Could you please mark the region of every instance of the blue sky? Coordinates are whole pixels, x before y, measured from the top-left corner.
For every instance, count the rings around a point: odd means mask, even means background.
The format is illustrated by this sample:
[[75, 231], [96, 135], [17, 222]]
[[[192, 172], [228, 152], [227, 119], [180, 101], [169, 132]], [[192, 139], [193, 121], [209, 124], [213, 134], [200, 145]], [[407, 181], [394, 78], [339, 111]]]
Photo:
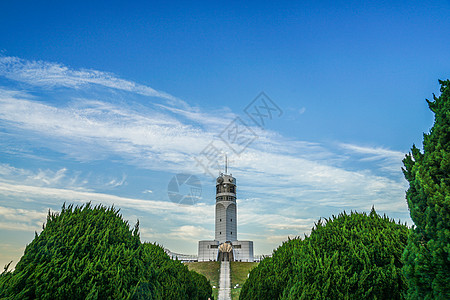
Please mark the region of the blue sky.
[[[377, 211], [411, 224], [404, 196], [407, 185], [401, 172], [401, 159], [414, 143], [421, 146], [422, 134], [432, 126], [433, 117], [424, 100], [439, 92], [438, 79], [450, 78], [450, 43], [444, 34], [450, 25], [450, 3], [446, 1], [377, 2], [369, 4], [357, 2], [210, 3], [94, 2], [1, 1], [0, 9], [0, 264], [18, 260], [25, 246], [41, 228], [48, 210], [59, 210], [63, 202], [114, 204], [132, 224], [140, 219], [142, 240], [157, 242], [176, 252], [196, 253], [198, 239], [213, 239], [214, 207], [214, 184], [195, 161], [211, 142], [230, 157], [230, 169], [238, 183], [238, 237], [255, 240], [255, 254], [268, 254], [289, 236], [307, 234], [318, 219], [347, 210], [369, 211], [373, 204]], [[167, 191], [171, 178], [178, 173], [193, 174], [201, 180], [202, 192], [195, 205], [181, 205], [170, 201]], [[247, 131], [258, 137], [238, 155], [220, 139], [222, 132], [237, 116], [248, 125]], [[264, 128], [258, 127], [243, 110], [263, 91], [283, 111], [266, 120]]]

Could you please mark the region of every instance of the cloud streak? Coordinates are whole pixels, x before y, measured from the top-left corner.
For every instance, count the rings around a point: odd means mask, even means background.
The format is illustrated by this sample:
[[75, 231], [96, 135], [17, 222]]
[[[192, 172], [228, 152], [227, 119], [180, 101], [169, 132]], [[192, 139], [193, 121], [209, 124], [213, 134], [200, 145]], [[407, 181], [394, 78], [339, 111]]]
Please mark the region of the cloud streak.
[[106, 87], [138, 94], [145, 96], [156, 97], [168, 100], [174, 103], [183, 103], [185, 102], [167, 93], [156, 90], [150, 87], [119, 78], [113, 74], [99, 71], [86, 69], [76, 70], [71, 69], [61, 64], [42, 61], [29, 61], [16, 57], [0, 56], [0, 75], [13, 80], [27, 83], [31, 85], [39, 86], [47, 88], [59, 87], [80, 88], [85, 85], [94, 84]]

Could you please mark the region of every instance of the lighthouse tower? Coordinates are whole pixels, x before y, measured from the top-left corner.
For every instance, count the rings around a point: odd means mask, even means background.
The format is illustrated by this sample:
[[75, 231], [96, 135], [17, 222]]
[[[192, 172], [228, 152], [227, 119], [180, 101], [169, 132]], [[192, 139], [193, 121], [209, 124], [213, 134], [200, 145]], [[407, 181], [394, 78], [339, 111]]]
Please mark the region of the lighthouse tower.
[[219, 175], [216, 180], [215, 187], [216, 192], [215, 203], [215, 239], [212, 241], [205, 240], [199, 241], [198, 254], [198, 261], [210, 261], [223, 260], [246, 261], [248, 262], [253, 261], [253, 241], [238, 241], [237, 236], [237, 218], [236, 187], [236, 179], [230, 174], [228, 174], [228, 164], [226, 158], [225, 168], [225, 172]]

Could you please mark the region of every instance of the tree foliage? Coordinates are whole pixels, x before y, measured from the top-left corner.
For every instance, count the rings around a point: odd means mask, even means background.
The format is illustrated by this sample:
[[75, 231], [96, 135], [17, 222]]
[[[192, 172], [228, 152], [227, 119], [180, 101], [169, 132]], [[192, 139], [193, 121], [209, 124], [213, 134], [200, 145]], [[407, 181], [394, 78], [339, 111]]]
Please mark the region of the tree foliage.
[[148, 243], [141, 243], [139, 235], [139, 222], [132, 230], [127, 222], [123, 220], [117, 209], [100, 206], [93, 207], [89, 204], [82, 206], [63, 206], [61, 213], [49, 213], [46, 224], [40, 235], [36, 233], [33, 241], [27, 246], [23, 255], [13, 272], [2, 272], [0, 279], [0, 298], [15, 299], [177, 299], [206, 299], [211, 296], [212, 288], [204, 276], [190, 271], [181, 262], [171, 260], [160, 246]]
[[408, 292], [409, 299], [450, 299], [450, 152], [450, 80], [440, 81], [441, 87], [441, 94], [439, 98], [433, 95], [433, 101], [427, 100], [430, 109], [435, 115], [435, 122], [429, 134], [424, 134], [423, 147], [423, 153], [413, 145], [411, 152], [403, 159], [404, 167], [403, 172], [410, 185], [406, 195], [411, 217], [416, 226], [408, 239], [408, 243], [403, 256], [405, 263], [404, 269], [410, 288]]
[[402, 270], [401, 255], [406, 244], [408, 231], [407, 227], [396, 223], [385, 216], [381, 217], [373, 211], [369, 215], [362, 213], [341, 214], [317, 223], [310, 236], [303, 239], [297, 238], [286, 242], [276, 250], [271, 258], [266, 258], [251, 272], [249, 277], [242, 289], [240, 299], [396, 299], [402, 299], [407, 288], [406, 282]]

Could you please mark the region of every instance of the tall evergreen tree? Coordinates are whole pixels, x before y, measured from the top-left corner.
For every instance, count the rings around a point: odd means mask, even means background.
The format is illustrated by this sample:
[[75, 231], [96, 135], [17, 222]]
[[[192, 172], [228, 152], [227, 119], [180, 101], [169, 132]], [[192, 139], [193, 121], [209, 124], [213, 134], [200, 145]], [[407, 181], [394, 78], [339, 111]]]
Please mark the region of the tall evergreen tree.
[[204, 276], [191, 271], [181, 262], [172, 260], [165, 252], [163, 248], [155, 244], [141, 243], [139, 235], [139, 223], [132, 229], [115, 208], [108, 208], [100, 205], [92, 207], [89, 202], [86, 206], [63, 206], [61, 213], [49, 213], [46, 224], [40, 235], [36, 234], [34, 240], [27, 246], [23, 255], [13, 272], [4, 271], [0, 276], [0, 299], [128, 299], [132, 300], [145, 299], [172, 299], [176, 300], [207, 299], [212, 295], [211, 285]]
[[413, 145], [411, 152], [403, 159], [404, 167], [403, 172], [410, 185], [406, 195], [411, 217], [415, 225], [408, 239], [408, 243], [403, 255], [405, 274], [409, 283], [408, 298], [413, 299], [450, 299], [450, 152], [450, 80], [445, 81], [439, 81], [441, 85], [441, 93], [440, 97], [433, 96], [433, 101], [427, 100], [430, 109], [435, 115], [435, 121], [430, 133], [424, 134], [423, 147], [423, 153]]

